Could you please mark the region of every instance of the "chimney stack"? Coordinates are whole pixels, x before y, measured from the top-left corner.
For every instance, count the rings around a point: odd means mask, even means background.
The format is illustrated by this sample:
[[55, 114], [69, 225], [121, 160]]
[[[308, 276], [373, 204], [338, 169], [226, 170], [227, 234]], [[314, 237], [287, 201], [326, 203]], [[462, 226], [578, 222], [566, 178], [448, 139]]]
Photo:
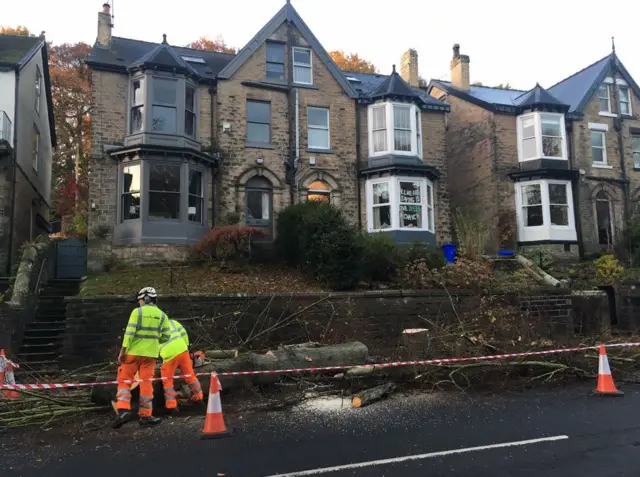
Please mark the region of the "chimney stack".
[[470, 71], [469, 67], [470, 61], [469, 56], [460, 54], [460, 44], [453, 44], [453, 57], [451, 61], [451, 82], [453, 86], [459, 89], [467, 91], [470, 89]]
[[98, 26], [97, 45], [103, 48], [109, 49], [111, 45], [112, 31], [113, 26], [111, 20], [111, 6], [107, 3], [103, 3], [103, 9], [98, 15]]
[[414, 49], [408, 49], [402, 56], [401, 60], [400, 75], [410, 86], [415, 87], [419, 87], [418, 64], [418, 52]]

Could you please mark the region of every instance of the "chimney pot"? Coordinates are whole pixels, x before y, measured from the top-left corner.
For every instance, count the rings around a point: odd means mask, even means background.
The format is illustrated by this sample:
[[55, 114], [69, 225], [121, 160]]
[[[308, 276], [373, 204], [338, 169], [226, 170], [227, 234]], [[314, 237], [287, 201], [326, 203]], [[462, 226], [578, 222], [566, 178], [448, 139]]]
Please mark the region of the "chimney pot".
[[454, 58], [458, 58], [460, 55], [460, 45], [456, 43], [456, 44], [453, 45], [453, 50]]
[[413, 87], [419, 87], [418, 62], [418, 54], [416, 50], [411, 48], [404, 53], [401, 58], [400, 75], [407, 83]]

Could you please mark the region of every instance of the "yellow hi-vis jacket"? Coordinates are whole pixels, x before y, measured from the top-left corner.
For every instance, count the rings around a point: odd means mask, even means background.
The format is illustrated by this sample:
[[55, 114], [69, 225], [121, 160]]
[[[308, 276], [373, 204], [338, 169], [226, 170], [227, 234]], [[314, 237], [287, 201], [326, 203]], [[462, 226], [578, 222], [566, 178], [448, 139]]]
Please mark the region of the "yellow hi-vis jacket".
[[188, 350], [189, 340], [187, 332], [179, 322], [175, 320], [169, 320], [169, 325], [171, 329], [171, 335], [168, 341], [160, 345], [160, 355], [164, 362], [170, 361], [180, 354]]
[[125, 331], [122, 346], [126, 351], [127, 355], [155, 358], [159, 356], [160, 343], [170, 339], [171, 331], [168, 317], [156, 305], [148, 304], [140, 307], [132, 311]]

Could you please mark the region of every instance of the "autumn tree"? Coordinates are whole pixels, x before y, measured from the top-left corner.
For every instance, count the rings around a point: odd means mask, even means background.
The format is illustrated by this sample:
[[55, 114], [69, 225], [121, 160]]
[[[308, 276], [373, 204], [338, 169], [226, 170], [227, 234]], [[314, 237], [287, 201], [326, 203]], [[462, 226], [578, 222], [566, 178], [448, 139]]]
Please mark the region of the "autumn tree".
[[206, 36], [201, 36], [198, 40], [191, 43], [186, 46], [189, 48], [193, 48], [193, 49], [232, 54], [237, 54], [238, 49], [227, 45], [222, 36], [212, 39]]
[[0, 26], [0, 34], [14, 35], [25, 36], [35, 36], [30, 33], [27, 27], [19, 25], [15, 27]]
[[74, 214], [86, 217], [88, 194], [88, 159], [90, 154], [91, 114], [92, 99], [91, 94], [90, 72], [84, 61], [92, 48], [84, 42], [75, 44], [61, 44], [50, 48], [50, 72], [54, 114], [58, 144], [53, 161], [52, 177], [56, 214], [60, 216]]
[[329, 54], [333, 60], [341, 70], [362, 73], [376, 73], [376, 68], [373, 63], [363, 59], [356, 53], [345, 54], [343, 50], [336, 50], [329, 52]]

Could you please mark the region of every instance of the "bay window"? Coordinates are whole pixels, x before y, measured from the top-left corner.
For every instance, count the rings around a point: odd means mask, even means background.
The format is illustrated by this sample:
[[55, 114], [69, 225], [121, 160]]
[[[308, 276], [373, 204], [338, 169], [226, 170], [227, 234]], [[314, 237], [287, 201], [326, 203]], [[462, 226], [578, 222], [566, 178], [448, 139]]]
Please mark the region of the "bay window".
[[185, 123], [184, 127], [185, 135], [195, 138], [196, 111], [195, 106], [195, 96], [196, 98], [195, 87], [187, 83], [185, 93]]
[[575, 229], [572, 195], [572, 187], [570, 181], [543, 179], [516, 183], [516, 213], [518, 221], [518, 241], [523, 242], [554, 241], [575, 241], [577, 237]]
[[140, 217], [141, 168], [140, 164], [133, 165], [125, 166], [123, 170], [122, 179], [121, 214], [123, 220], [131, 220], [140, 218]]
[[189, 168], [188, 203], [188, 221], [203, 223], [203, 208], [204, 203], [203, 184], [203, 176], [202, 171], [193, 168]]
[[539, 113], [537, 112], [524, 115], [518, 117], [518, 144], [519, 158], [520, 162], [537, 159], [552, 159], [567, 160], [566, 137], [564, 115], [553, 113]]
[[149, 181], [149, 221], [171, 219], [180, 220], [180, 197], [181, 169], [180, 165], [154, 164], [150, 164]]
[[132, 82], [131, 95], [130, 133], [134, 133], [139, 132], [143, 130], [144, 118], [144, 104], [143, 79], [137, 79]]
[[386, 102], [370, 106], [368, 112], [369, 136], [369, 144], [370, 156], [389, 154], [411, 155], [421, 157], [422, 153], [421, 134], [421, 119], [419, 107], [411, 104]]
[[431, 182], [424, 178], [416, 177], [386, 177], [367, 181], [367, 202], [368, 206], [367, 217], [368, 228], [369, 232], [389, 230], [410, 230], [434, 232], [434, 217], [433, 186]]

